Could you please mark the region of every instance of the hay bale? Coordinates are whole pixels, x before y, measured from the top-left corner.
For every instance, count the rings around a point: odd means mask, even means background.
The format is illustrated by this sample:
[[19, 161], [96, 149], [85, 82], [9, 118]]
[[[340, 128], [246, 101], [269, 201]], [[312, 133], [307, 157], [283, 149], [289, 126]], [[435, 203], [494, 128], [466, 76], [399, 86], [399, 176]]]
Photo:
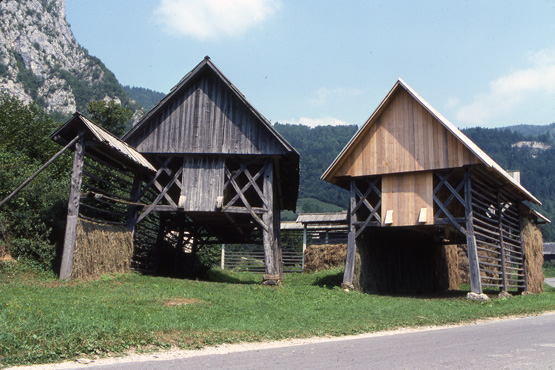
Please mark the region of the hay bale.
[[306, 248], [305, 253], [305, 272], [314, 272], [339, 266], [345, 263], [347, 244], [324, 244], [322, 245], [311, 245]]
[[120, 273], [129, 272], [131, 259], [133, 252], [133, 235], [127, 227], [120, 225], [115, 225], [101, 224], [81, 219], [79, 219], [76, 236], [76, 242], [73, 259], [72, 278], [85, 279], [93, 279], [98, 278], [105, 274]]
[[528, 288], [528, 292], [533, 293], [539, 293], [543, 292], [543, 284], [544, 278], [542, 266], [543, 266], [543, 239], [542, 234], [537, 225], [533, 224], [526, 218], [522, 220], [522, 231], [523, 247], [526, 260], [526, 267]]

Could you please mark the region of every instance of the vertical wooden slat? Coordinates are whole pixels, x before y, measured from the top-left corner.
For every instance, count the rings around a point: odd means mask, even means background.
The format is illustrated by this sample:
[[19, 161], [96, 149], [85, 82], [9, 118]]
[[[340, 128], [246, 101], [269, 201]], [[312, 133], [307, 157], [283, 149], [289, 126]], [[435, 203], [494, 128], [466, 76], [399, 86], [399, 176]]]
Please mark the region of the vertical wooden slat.
[[71, 185], [69, 198], [63, 249], [60, 273], [60, 280], [70, 280], [71, 278], [73, 263], [73, 258], [76, 240], [76, 235], [79, 211], [79, 205], [81, 189], [85, 147], [83, 134], [80, 133], [81, 139], [75, 143], [75, 148], [74, 157], [71, 180]]

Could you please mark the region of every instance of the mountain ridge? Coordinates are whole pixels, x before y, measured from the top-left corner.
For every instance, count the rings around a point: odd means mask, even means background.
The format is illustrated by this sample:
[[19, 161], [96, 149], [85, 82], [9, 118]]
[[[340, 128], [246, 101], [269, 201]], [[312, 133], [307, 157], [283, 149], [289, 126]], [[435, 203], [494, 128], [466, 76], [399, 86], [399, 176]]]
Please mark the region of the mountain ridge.
[[34, 102], [41, 106], [49, 113], [56, 113], [62, 116], [68, 116], [77, 111], [85, 112], [87, 103], [94, 100], [114, 100], [135, 110], [139, 107], [132, 102], [112, 72], [107, 69], [100, 59], [90, 55], [87, 50], [78, 44], [65, 17], [65, 0], [11, 0], [0, 2], [0, 91], [16, 97], [26, 103]]

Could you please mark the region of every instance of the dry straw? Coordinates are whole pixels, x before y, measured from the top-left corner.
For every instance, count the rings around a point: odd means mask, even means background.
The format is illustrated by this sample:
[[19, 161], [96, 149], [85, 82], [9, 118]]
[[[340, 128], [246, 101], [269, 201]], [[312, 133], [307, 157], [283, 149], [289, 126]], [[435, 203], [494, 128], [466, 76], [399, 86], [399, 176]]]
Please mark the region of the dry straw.
[[526, 264], [528, 284], [528, 292], [533, 293], [539, 293], [543, 292], [543, 283], [544, 279], [543, 270], [543, 240], [541, 232], [537, 226], [533, 224], [525, 218], [522, 222], [523, 223], [522, 234]]
[[127, 227], [119, 225], [110, 225], [97, 223], [80, 219], [78, 223], [72, 273], [72, 278], [83, 279], [95, 279], [100, 277], [105, 274], [122, 273], [128, 272], [130, 268], [130, 263], [133, 251], [133, 239], [132, 234]]
[[347, 244], [325, 244], [323, 245], [312, 245], [308, 246], [305, 252], [305, 272], [313, 272], [332, 268], [341, 265], [345, 263]]

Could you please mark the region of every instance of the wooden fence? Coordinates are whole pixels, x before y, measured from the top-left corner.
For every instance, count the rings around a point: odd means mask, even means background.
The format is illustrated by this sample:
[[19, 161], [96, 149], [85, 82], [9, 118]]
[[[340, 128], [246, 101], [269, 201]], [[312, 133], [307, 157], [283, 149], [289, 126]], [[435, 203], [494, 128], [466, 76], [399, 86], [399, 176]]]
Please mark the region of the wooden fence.
[[[304, 250], [309, 245], [336, 244], [347, 243], [347, 228], [310, 228], [306, 230], [306, 238], [304, 228], [298, 226], [294, 228], [282, 228], [281, 235], [282, 256], [284, 272], [304, 272]], [[228, 270], [258, 272], [263, 273], [265, 269], [263, 245], [254, 245], [222, 245], [221, 268]]]

